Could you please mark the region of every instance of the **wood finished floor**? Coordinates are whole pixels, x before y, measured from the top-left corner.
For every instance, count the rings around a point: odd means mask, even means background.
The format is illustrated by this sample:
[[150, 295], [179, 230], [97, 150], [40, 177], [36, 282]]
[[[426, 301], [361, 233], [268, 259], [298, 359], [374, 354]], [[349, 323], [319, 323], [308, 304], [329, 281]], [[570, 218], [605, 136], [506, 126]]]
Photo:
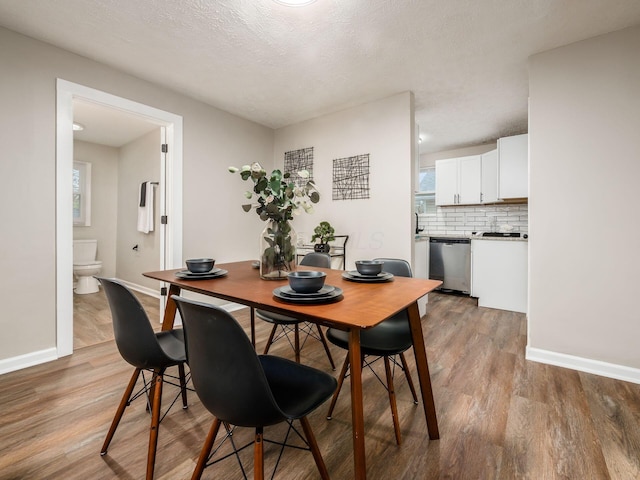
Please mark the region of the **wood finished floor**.
[[[399, 413], [404, 443], [396, 447], [386, 393], [370, 373], [364, 375], [366, 449], [369, 479], [621, 479], [640, 479], [640, 386], [524, 360], [527, 321], [519, 314], [477, 307], [470, 298], [432, 294], [423, 322], [440, 429], [441, 440], [429, 442], [422, 407], [413, 405], [408, 387], [401, 374], [396, 377]], [[136, 401], [125, 415], [106, 457], [98, 455], [104, 436], [132, 369], [120, 357], [112, 340], [77, 350], [72, 357], [0, 376], [0, 479], [138, 479], [144, 477], [149, 418], [142, 403]], [[173, 409], [161, 424], [156, 479], [189, 479], [212, 418], [193, 394], [189, 395], [189, 410]], [[325, 419], [327, 404], [309, 416], [332, 479], [353, 479], [348, 384], [330, 422]], [[319, 478], [309, 452], [287, 451], [275, 478], [288, 479]], [[205, 470], [203, 478], [241, 479], [237, 464], [231, 459]], [[303, 351], [303, 362], [330, 371], [321, 346], [311, 339]], [[257, 321], [258, 345], [263, 348], [270, 325]], [[282, 342], [274, 346], [272, 353], [292, 357], [291, 348]], [[266, 465], [273, 465], [275, 450], [267, 444]], [[233, 314], [248, 328], [248, 310]], [[342, 362], [344, 351], [331, 347], [337, 364]], [[269, 428], [265, 435], [276, 438], [281, 428]], [[246, 465], [251, 476], [251, 452], [245, 451]], [[247, 429], [235, 432], [237, 440], [248, 435]]]
[[[101, 287], [99, 292], [80, 295], [73, 293], [74, 349], [81, 348], [114, 339], [110, 310], [103, 290]], [[159, 299], [133, 291], [134, 295], [138, 298], [148, 314], [150, 318], [159, 319]], [[159, 330], [161, 325], [158, 320], [152, 323], [155, 330]]]

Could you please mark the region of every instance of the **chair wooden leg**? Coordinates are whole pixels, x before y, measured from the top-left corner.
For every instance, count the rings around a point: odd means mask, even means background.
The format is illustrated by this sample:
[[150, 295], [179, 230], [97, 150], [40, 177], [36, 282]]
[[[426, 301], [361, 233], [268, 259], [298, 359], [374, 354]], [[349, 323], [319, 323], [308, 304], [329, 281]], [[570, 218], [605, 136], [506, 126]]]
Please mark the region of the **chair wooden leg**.
[[254, 480], [264, 480], [264, 462], [263, 427], [257, 427], [256, 429], [254, 447]]
[[395, 433], [397, 444], [401, 446], [401, 435], [399, 423], [395, 394], [393, 381], [393, 377], [391, 371], [390, 364], [388, 356], [384, 356], [384, 362], [386, 374], [387, 382], [387, 386], [391, 410]]
[[404, 353], [400, 353], [400, 356], [404, 372], [410, 389], [414, 400], [414, 404], [418, 405], [418, 400], [416, 392], [408, 366], [405, 358]]
[[273, 339], [276, 333], [278, 325], [274, 324], [266, 344], [265, 350], [264, 350], [263, 354], [267, 354], [273, 341]]
[[201, 477], [204, 470], [211, 451], [213, 445], [215, 441], [222, 421], [215, 417], [213, 422], [201, 451], [200, 455], [198, 459], [196, 467], [192, 475], [192, 480], [199, 480]]
[[328, 358], [330, 362], [333, 371], [337, 370], [336, 369], [335, 364], [331, 354], [325, 337], [320, 325], [316, 324], [319, 335], [319, 337], [323, 345]]
[[129, 403], [130, 398], [139, 376], [141, 372], [141, 368], [136, 368], [133, 373], [128, 385], [126, 388], [113, 420], [102, 447], [100, 454], [105, 455], [125, 410]]
[[154, 392], [152, 410], [152, 417], [150, 429], [150, 433], [147, 464], [147, 472], [146, 479], [151, 480], [153, 479], [159, 427], [161, 404], [163, 381], [163, 377], [164, 371], [161, 371], [155, 375]]
[[158, 369], [154, 369], [148, 392], [147, 393], [147, 397], [148, 399], [146, 407], [146, 411], [151, 413], [150, 410], [152, 407], [151, 403], [152, 404], [155, 393], [156, 378], [158, 374], [161, 371]]
[[334, 409], [345, 378], [349, 367], [349, 355], [346, 355], [344, 363], [340, 373], [336, 390], [332, 398], [329, 410], [327, 414], [327, 419], [331, 421], [332, 415], [333, 409]]
[[322, 479], [325, 480], [329, 480], [329, 476], [328, 471], [322, 457], [321, 453], [319, 449], [314, 435], [307, 417], [301, 417], [300, 420], [304, 433], [315, 461], [317, 467]]
[[184, 363], [180, 363], [178, 366], [181, 392], [182, 397], [183, 409], [188, 409], [187, 390], [186, 379], [185, 372]]
[[299, 325], [297, 322], [294, 326], [294, 345], [295, 361], [300, 364], [300, 338]]

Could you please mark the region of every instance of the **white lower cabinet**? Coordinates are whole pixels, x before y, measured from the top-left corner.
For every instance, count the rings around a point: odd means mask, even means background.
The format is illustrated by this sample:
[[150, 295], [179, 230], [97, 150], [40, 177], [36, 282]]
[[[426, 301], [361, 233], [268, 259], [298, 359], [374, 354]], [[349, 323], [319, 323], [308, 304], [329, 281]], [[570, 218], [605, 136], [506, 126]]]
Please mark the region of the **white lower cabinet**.
[[429, 250], [428, 251], [429, 244], [429, 240], [426, 236], [415, 240], [415, 262], [413, 270], [413, 277], [419, 278], [428, 279], [428, 268], [429, 262], [428, 258]]
[[527, 313], [528, 270], [528, 242], [520, 241], [480, 240], [472, 240], [472, 290], [471, 295], [478, 298], [478, 306]]

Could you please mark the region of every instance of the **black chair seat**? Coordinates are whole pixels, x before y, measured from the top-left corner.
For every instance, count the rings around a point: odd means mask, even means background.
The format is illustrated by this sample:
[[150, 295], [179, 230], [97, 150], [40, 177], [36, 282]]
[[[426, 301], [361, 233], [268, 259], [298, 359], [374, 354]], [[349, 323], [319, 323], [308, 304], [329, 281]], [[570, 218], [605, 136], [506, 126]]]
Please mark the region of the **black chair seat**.
[[[102, 447], [101, 455], [105, 455], [126, 408], [141, 394], [133, 392], [140, 375], [144, 379], [141, 391], [145, 393], [151, 415], [146, 476], [147, 480], [152, 480], [154, 473], [157, 443], [161, 415], [163, 386], [166, 377], [179, 381], [179, 390], [175, 398], [182, 396], [183, 409], [187, 409], [187, 387], [188, 377], [185, 373], [186, 356], [183, 329], [155, 332], [144, 309], [138, 300], [128, 288], [116, 279], [97, 278], [102, 285], [111, 309], [115, 341], [118, 349], [124, 360], [135, 367], [134, 371], [119, 405]], [[178, 378], [165, 372], [168, 367], [178, 366]], [[147, 381], [144, 374], [145, 370], [151, 372], [151, 379]], [[169, 381], [173, 386], [178, 384]]]
[[[289, 446], [286, 441], [293, 426], [291, 421], [296, 420], [302, 425], [305, 443], [312, 454], [321, 477], [328, 480], [329, 476], [309, 422], [306, 416], [329, 398], [336, 389], [337, 379], [321, 371], [282, 358], [266, 355], [258, 356], [241, 326], [227, 311], [215, 306], [172, 296], [177, 305], [184, 323], [187, 356], [195, 389], [203, 405], [215, 417], [201, 452], [191, 480], [198, 480], [206, 466], [211, 465], [218, 460], [210, 462], [210, 455], [221, 425], [224, 424], [227, 436], [231, 436], [229, 425], [255, 427], [254, 456], [254, 478], [264, 478], [264, 427], [283, 422], [289, 423], [289, 429], [281, 447]], [[237, 455], [236, 445], [232, 446]]]
[[[362, 330], [360, 335], [361, 351], [363, 355], [386, 356], [399, 354], [405, 351], [412, 346], [411, 334], [408, 325], [406, 315], [403, 313], [389, 319], [374, 327]], [[348, 350], [349, 346], [349, 332], [332, 328], [327, 329], [327, 338], [330, 342], [339, 347]]]
[[[391, 366], [391, 362], [399, 367], [405, 373], [415, 404], [418, 402], [416, 392], [408, 368], [404, 352], [413, 345], [407, 310], [404, 310], [385, 320], [373, 328], [360, 330], [360, 344], [362, 360], [362, 364], [371, 368], [373, 363], [365, 360], [366, 355], [382, 358], [385, 367], [386, 381], [385, 387], [388, 393], [397, 444], [401, 445], [401, 436], [393, 380], [393, 372]], [[378, 260], [384, 261], [383, 270], [396, 276], [412, 277], [410, 265], [405, 260], [380, 258]], [[345, 350], [349, 350], [349, 332], [331, 328], [327, 332], [327, 337], [331, 343]], [[337, 389], [334, 395], [327, 416], [328, 420], [332, 418], [332, 413], [345, 378], [350, 367], [349, 362], [349, 355], [346, 355], [340, 375]], [[397, 354], [400, 358], [400, 364], [394, 359]]]
[[173, 330], [158, 332], [156, 335], [159, 345], [166, 356], [166, 365], [158, 365], [165, 368], [171, 366], [181, 363], [186, 361], [186, 355], [184, 345], [184, 333], [182, 329], [173, 329]]
[[272, 312], [263, 311], [263, 310], [256, 309], [256, 316], [262, 320], [274, 324], [284, 324], [291, 325], [301, 323], [301, 320], [291, 317]]
[[316, 369], [279, 357], [268, 355], [261, 355], [259, 358], [276, 404], [289, 420], [298, 419], [310, 413], [323, 403], [332, 395], [336, 388], [337, 382], [335, 378]]

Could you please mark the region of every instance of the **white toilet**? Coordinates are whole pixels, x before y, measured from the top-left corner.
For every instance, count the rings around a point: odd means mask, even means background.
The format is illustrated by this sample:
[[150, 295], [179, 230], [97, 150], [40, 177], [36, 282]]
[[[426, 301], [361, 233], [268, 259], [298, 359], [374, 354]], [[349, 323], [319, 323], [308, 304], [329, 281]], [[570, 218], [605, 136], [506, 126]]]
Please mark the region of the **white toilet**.
[[97, 240], [73, 240], [73, 272], [77, 279], [77, 282], [74, 291], [78, 294], [84, 294], [95, 293], [99, 291], [98, 281], [93, 276], [99, 273], [102, 266], [102, 262], [96, 260], [97, 248]]

